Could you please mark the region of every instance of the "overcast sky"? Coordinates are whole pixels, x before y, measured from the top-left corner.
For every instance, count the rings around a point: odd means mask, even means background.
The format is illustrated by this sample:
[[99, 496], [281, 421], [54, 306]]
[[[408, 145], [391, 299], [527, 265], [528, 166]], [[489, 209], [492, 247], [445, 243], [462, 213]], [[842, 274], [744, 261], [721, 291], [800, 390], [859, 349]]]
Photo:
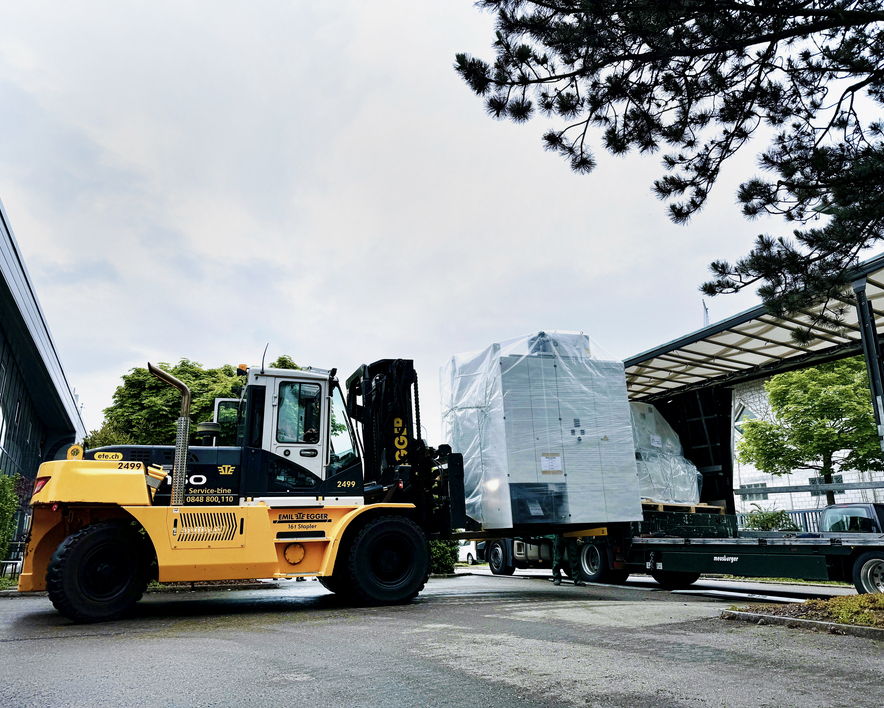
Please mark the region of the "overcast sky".
[[[542, 151], [543, 118], [519, 126], [493, 121], [451, 67], [458, 51], [492, 59], [493, 19], [466, 0], [187, 2], [4, 2], [0, 36], [0, 193], [72, 386], [78, 391], [87, 430], [98, 428], [121, 376], [135, 366], [187, 357], [207, 366], [258, 362], [268, 341], [268, 361], [285, 352], [303, 366], [337, 367], [344, 378], [360, 364], [383, 358], [413, 358], [421, 378], [422, 416], [431, 442], [439, 442], [438, 371], [450, 356], [535, 330], [583, 330], [619, 359], [631, 356], [697, 329], [704, 323], [699, 284], [707, 278], [710, 260], [744, 255], [757, 233], [789, 234], [779, 220], [745, 221], [734, 202], [737, 182], [755, 170], [749, 153], [725, 175], [705, 210], [686, 227], [671, 224], [650, 186], [663, 173], [659, 156], [614, 158], [597, 151], [598, 170], [577, 177], [559, 157]], [[706, 300], [714, 322], [757, 303], [755, 294]]]

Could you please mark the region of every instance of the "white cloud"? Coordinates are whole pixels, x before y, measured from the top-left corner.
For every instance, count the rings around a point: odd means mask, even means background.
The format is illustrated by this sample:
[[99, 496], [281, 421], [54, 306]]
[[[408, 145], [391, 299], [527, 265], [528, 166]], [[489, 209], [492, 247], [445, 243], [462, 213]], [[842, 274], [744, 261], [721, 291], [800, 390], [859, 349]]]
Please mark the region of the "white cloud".
[[[87, 428], [97, 428], [120, 375], [149, 359], [173, 362], [183, 356], [211, 365], [258, 361], [268, 341], [270, 358], [288, 352], [298, 363], [338, 368], [344, 376], [364, 361], [392, 357], [414, 358], [421, 376], [424, 420], [432, 438], [438, 438], [437, 370], [449, 356], [534, 329], [584, 329], [614, 354], [625, 357], [678, 336], [702, 324], [699, 286], [709, 260], [740, 255], [765, 224], [747, 224], [733, 205], [733, 183], [720, 185], [706, 211], [688, 228], [671, 225], [649, 187], [661, 170], [657, 158], [613, 158], [599, 153], [600, 170], [581, 178], [541, 148], [542, 119], [520, 126], [493, 122], [451, 67], [458, 50], [489, 57], [494, 20], [467, 2], [339, 2], [332, 5], [303, 1], [283, 3], [39, 3], [7, 7], [0, 30], [0, 191], [70, 378], [84, 403]], [[710, 302], [714, 320], [755, 303], [743, 298]]]

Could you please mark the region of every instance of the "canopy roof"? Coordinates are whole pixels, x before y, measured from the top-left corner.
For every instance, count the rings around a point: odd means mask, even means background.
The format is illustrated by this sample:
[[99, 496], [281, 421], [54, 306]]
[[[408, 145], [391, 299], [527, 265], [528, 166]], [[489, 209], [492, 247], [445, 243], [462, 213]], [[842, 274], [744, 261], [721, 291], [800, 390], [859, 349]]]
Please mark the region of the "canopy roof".
[[[845, 309], [843, 327], [837, 332], [813, 326], [812, 321], [823, 305], [791, 318], [778, 319], [768, 313], [763, 305], [754, 308], [676, 340], [625, 360], [628, 393], [631, 400], [653, 401], [689, 390], [724, 384], [731, 385], [845, 357], [861, 354], [863, 350], [858, 314], [853, 299], [853, 292], [849, 290], [843, 298]], [[856, 269], [853, 280], [866, 280], [866, 294], [872, 309], [878, 333], [884, 331], [884, 254], [862, 264]], [[808, 345], [796, 344], [791, 337], [795, 329], [811, 327], [814, 338]]]

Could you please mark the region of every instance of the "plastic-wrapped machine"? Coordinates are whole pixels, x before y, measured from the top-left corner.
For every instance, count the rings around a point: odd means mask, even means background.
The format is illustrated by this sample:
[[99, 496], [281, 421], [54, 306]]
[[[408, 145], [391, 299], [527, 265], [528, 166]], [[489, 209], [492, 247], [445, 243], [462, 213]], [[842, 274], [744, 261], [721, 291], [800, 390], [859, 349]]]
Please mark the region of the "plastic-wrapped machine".
[[635, 446], [635, 453], [640, 492], [643, 498], [665, 503], [698, 504], [700, 499], [702, 476], [691, 462], [683, 457], [683, 450], [678, 436], [652, 404], [630, 403]]
[[467, 514], [488, 529], [507, 529], [526, 524], [601, 523], [642, 519], [623, 362], [593, 358], [591, 340], [582, 333], [540, 332], [495, 344], [482, 351], [455, 356], [441, 370], [443, 439], [463, 455]]

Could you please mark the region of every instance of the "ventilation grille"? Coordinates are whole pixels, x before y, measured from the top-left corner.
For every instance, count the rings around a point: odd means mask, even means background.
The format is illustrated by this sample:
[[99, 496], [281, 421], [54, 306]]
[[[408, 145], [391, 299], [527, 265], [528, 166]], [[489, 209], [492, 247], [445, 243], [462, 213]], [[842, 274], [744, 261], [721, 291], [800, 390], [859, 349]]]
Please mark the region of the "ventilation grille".
[[151, 452], [148, 448], [148, 450], [130, 450], [126, 451], [128, 454], [128, 460], [135, 462], [141, 462], [146, 465], [150, 462], [151, 458]]
[[230, 512], [223, 513], [217, 512], [197, 512], [193, 513], [180, 513], [181, 525], [178, 536], [178, 543], [220, 541], [231, 541], [235, 537], [237, 526], [237, 519], [235, 514]]

